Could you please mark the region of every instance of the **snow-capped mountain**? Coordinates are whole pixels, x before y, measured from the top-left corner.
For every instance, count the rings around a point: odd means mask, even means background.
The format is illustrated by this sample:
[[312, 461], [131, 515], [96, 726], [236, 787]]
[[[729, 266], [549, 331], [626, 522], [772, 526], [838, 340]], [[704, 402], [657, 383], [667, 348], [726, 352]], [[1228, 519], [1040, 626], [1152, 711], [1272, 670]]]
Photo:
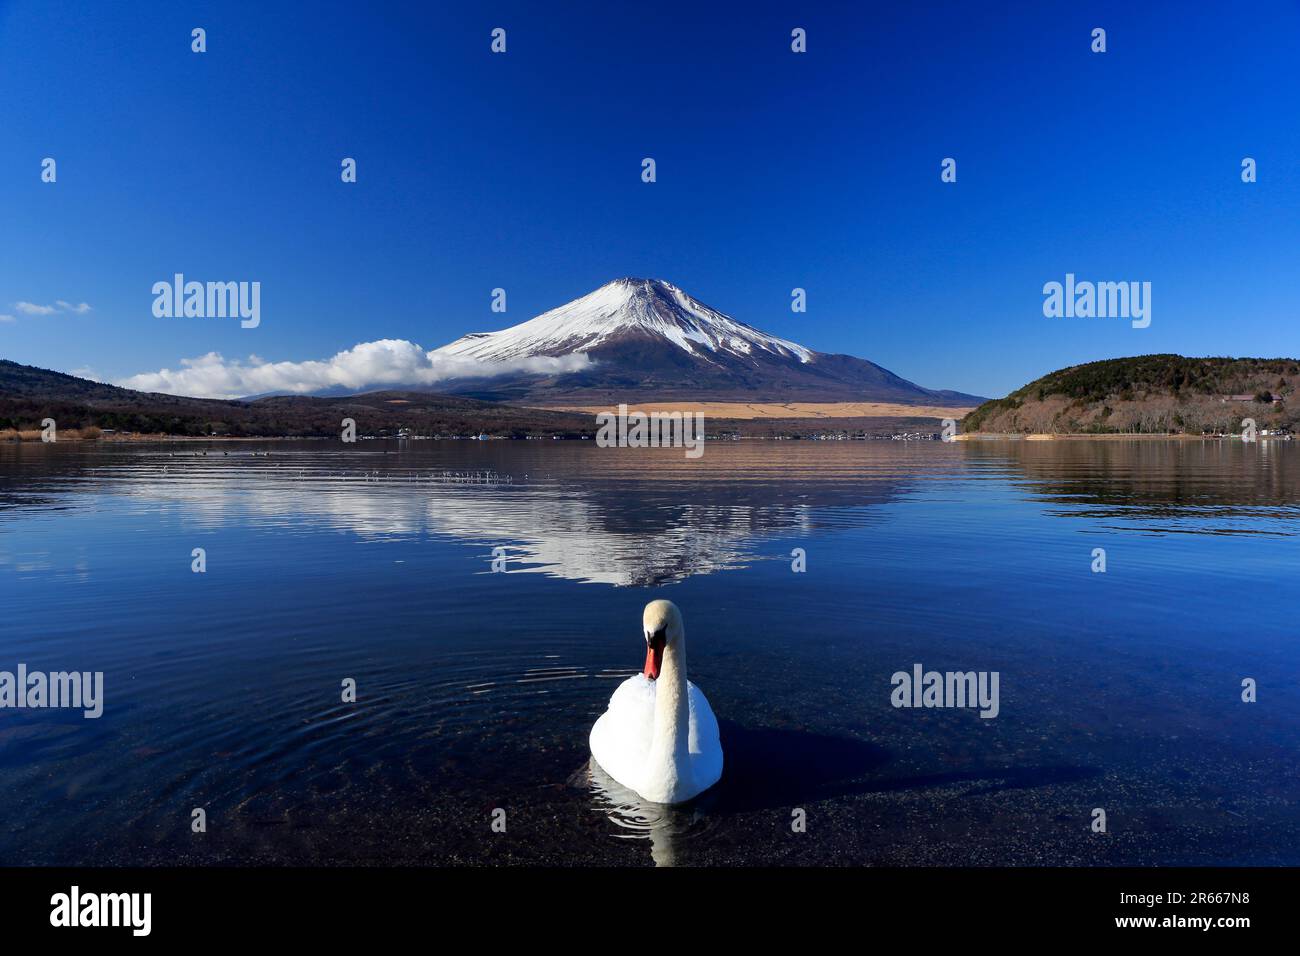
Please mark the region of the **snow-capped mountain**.
[[490, 398], [573, 402], [636, 399], [755, 401], [884, 401], [919, 404], [941, 401], [978, 404], [979, 397], [920, 387], [868, 361], [850, 356], [821, 353], [751, 327], [701, 303], [671, 283], [656, 279], [622, 278], [526, 322], [499, 331], [469, 334], [429, 354], [431, 359], [465, 360], [516, 368], [521, 359], [583, 355], [588, 360], [575, 370], [554, 374], [517, 372], [440, 384], [438, 389]]
[[674, 285], [661, 280], [627, 278], [615, 280], [582, 297], [521, 324], [497, 332], [470, 334], [435, 351], [441, 354], [492, 361], [504, 361], [530, 356], [554, 356], [591, 352], [604, 344], [629, 336], [666, 340], [691, 355], [709, 360], [726, 356], [751, 357], [756, 350], [779, 358], [810, 362], [814, 353], [798, 344], [763, 333], [704, 305]]

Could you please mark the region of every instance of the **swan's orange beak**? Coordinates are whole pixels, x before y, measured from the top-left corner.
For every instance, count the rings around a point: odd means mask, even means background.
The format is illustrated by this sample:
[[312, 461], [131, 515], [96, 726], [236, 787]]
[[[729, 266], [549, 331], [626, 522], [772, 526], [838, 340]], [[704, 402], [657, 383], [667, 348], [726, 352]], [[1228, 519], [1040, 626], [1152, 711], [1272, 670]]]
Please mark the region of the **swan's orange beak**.
[[662, 663], [663, 650], [667, 639], [659, 633], [647, 640], [647, 654], [643, 672], [645, 676], [652, 680], [656, 679], [659, 675]]

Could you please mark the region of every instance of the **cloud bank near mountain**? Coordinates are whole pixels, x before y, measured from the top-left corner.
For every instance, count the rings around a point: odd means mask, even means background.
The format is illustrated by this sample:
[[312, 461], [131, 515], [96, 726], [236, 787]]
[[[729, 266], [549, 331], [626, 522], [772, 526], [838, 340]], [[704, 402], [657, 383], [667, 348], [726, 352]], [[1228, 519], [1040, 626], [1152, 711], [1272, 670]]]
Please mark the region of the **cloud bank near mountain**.
[[560, 307], [503, 330], [470, 333], [431, 352], [408, 340], [386, 339], [362, 343], [323, 361], [269, 363], [255, 356], [230, 362], [217, 352], [182, 361], [181, 367], [133, 376], [114, 383], [132, 389], [206, 398], [238, 398], [272, 393], [333, 394], [391, 388], [419, 388], [527, 405], [566, 402], [608, 402], [634, 395], [641, 399], [738, 401], [881, 402], [921, 405], [983, 402], [980, 397], [925, 388], [871, 362], [848, 355], [819, 352], [745, 324], [707, 306], [665, 280], [628, 277], [613, 281]]
[[196, 358], [182, 359], [178, 368], [138, 374], [113, 382], [125, 388], [193, 397], [227, 399], [272, 392], [307, 394], [337, 387], [355, 390], [414, 385], [431, 386], [454, 379], [491, 377], [509, 373], [558, 374], [582, 370], [591, 363], [586, 355], [576, 354], [555, 357], [533, 356], [507, 361], [489, 361], [438, 354], [406, 340], [384, 339], [356, 345], [325, 360], [297, 362], [267, 362], [253, 354], [244, 361], [227, 359], [215, 351]]

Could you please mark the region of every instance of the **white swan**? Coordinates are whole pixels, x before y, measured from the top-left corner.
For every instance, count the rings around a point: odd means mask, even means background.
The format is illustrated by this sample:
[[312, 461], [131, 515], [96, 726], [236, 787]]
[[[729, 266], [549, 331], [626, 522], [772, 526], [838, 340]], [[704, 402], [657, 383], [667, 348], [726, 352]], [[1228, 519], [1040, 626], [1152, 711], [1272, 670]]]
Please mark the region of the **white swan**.
[[595, 722], [590, 735], [590, 750], [595, 761], [610, 777], [652, 803], [676, 804], [688, 801], [717, 782], [722, 773], [723, 756], [716, 719], [703, 693], [687, 680], [684, 630], [679, 610], [671, 601], [656, 600], [647, 605], [642, 615], [647, 648], [644, 672], [625, 681], [613, 693], [606, 712]]

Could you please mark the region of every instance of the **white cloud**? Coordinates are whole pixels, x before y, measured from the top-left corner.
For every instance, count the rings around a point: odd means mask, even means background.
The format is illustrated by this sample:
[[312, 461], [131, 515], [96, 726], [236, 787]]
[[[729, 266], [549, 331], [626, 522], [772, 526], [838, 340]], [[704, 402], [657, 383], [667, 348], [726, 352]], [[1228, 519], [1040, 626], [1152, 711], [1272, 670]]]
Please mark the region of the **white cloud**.
[[11, 323], [17, 321], [13, 315], [5, 314], [0, 314], [0, 323]]
[[64, 300], [56, 300], [55, 305], [44, 305], [23, 301], [14, 303], [15, 310], [29, 316], [43, 316], [58, 313], [66, 313], [85, 314], [93, 309], [88, 303], [73, 304]]
[[45, 306], [23, 301], [19, 301], [14, 304], [14, 308], [18, 311], [26, 315], [46, 315], [53, 314], [56, 310], [54, 306]]
[[407, 340], [384, 339], [357, 345], [326, 360], [298, 362], [267, 362], [253, 355], [246, 361], [228, 361], [215, 351], [196, 358], [181, 359], [180, 368], [137, 374], [113, 383], [131, 389], [206, 398], [236, 398], [269, 392], [305, 394], [337, 386], [355, 390], [404, 385], [430, 386], [449, 379], [489, 377], [515, 372], [551, 374], [580, 370], [588, 365], [590, 359], [583, 354], [554, 357], [533, 357], [503, 362], [490, 362], [435, 354]]

